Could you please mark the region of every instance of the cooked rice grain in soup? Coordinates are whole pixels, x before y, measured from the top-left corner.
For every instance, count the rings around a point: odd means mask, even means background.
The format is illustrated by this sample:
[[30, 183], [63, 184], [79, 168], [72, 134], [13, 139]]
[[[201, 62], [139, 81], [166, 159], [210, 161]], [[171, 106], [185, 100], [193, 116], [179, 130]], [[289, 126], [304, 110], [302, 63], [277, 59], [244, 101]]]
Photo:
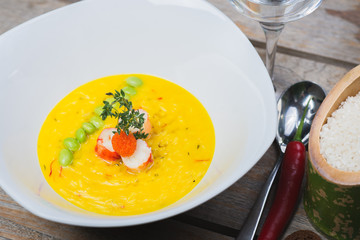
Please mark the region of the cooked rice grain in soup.
[[340, 170], [347, 171], [360, 171], [360, 98], [360, 92], [355, 96], [351, 96], [346, 99], [346, 101], [342, 102], [339, 108], [327, 119], [327, 123], [322, 128], [320, 135], [320, 152], [330, 165]]

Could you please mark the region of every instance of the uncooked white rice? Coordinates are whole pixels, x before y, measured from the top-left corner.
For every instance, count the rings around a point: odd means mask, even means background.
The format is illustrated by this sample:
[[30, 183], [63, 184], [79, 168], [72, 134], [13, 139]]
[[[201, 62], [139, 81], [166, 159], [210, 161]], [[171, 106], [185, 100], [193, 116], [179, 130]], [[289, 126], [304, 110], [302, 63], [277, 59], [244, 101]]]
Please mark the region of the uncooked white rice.
[[327, 119], [327, 123], [322, 128], [320, 134], [320, 152], [330, 165], [340, 170], [347, 171], [360, 171], [360, 92], [356, 96], [347, 98], [346, 101], [342, 102], [339, 108]]

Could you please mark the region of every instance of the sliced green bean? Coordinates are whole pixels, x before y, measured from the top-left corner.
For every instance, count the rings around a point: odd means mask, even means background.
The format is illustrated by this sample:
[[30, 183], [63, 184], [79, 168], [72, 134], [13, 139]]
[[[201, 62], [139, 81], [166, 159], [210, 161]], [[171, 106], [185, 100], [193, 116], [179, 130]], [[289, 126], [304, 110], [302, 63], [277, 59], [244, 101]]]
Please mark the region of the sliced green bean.
[[96, 116], [94, 116], [90, 119], [90, 123], [92, 124], [98, 129], [102, 128], [104, 126], [104, 122], [103, 121], [100, 117]]
[[138, 87], [142, 85], [143, 83], [143, 81], [139, 78], [135, 76], [130, 76], [132, 77], [128, 77], [126, 80], [126, 83], [131, 86], [134, 87]]
[[86, 122], [82, 124], [82, 127], [87, 134], [90, 134], [96, 131], [96, 128], [95, 127], [92, 123]]
[[134, 88], [130, 86], [126, 86], [122, 89], [124, 92], [124, 93], [130, 96], [134, 96], [136, 93], [136, 92], [135, 88]]
[[86, 141], [86, 133], [84, 129], [83, 128], [79, 128], [76, 132], [75, 134], [76, 138], [77, 139], [79, 143], [82, 143]]
[[58, 161], [60, 165], [65, 167], [66, 166], [67, 166], [71, 164], [73, 160], [73, 156], [72, 152], [68, 149], [62, 149], [60, 152]]
[[69, 138], [64, 139], [63, 143], [66, 148], [72, 151], [77, 151], [80, 147], [80, 145], [77, 139], [69, 137]]

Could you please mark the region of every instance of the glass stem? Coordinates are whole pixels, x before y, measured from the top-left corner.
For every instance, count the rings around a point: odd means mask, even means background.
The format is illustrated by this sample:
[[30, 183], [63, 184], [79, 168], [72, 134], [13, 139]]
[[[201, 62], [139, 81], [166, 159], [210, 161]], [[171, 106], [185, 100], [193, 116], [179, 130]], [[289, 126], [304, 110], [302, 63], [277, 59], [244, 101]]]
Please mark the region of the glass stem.
[[265, 64], [269, 74], [272, 80], [273, 80], [273, 76], [274, 68], [275, 58], [277, 47], [277, 43], [280, 35], [284, 27], [284, 24], [280, 23], [265, 23], [261, 22], [260, 24], [263, 30], [264, 30], [266, 41], [266, 60]]

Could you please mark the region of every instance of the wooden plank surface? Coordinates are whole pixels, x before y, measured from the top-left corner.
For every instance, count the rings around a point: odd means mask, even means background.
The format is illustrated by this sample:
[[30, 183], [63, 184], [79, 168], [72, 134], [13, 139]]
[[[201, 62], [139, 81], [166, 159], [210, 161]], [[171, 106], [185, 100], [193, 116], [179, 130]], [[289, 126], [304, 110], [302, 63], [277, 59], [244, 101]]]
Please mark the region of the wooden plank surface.
[[[152, 238], [165, 239], [230, 239], [235, 236], [243, 223], [278, 155], [277, 147], [274, 143], [256, 165], [242, 178], [224, 192], [200, 206], [190, 211], [170, 219], [149, 224], [127, 228], [86, 228], [53, 223], [37, 217], [28, 212], [16, 203], [0, 189], [0, 238], [19, 239], [100, 239], [111, 238], [120, 236], [126, 239]], [[325, 0], [319, 10], [304, 19], [288, 24], [280, 38], [279, 47], [275, 69], [275, 84], [279, 92], [293, 83], [304, 80], [314, 81], [322, 86], [327, 92], [349, 70], [360, 62], [360, 43], [359, 14], [353, 13], [359, 10], [360, 0]], [[76, 1], [69, 0], [0, 0], [0, 34], [33, 17]], [[248, 19], [237, 13], [227, 0], [208, 0], [232, 19], [243, 31], [257, 48], [260, 55], [264, 58], [264, 36], [257, 22]], [[315, 231], [308, 221], [301, 202], [297, 212], [283, 237], [295, 231], [307, 229]]]

